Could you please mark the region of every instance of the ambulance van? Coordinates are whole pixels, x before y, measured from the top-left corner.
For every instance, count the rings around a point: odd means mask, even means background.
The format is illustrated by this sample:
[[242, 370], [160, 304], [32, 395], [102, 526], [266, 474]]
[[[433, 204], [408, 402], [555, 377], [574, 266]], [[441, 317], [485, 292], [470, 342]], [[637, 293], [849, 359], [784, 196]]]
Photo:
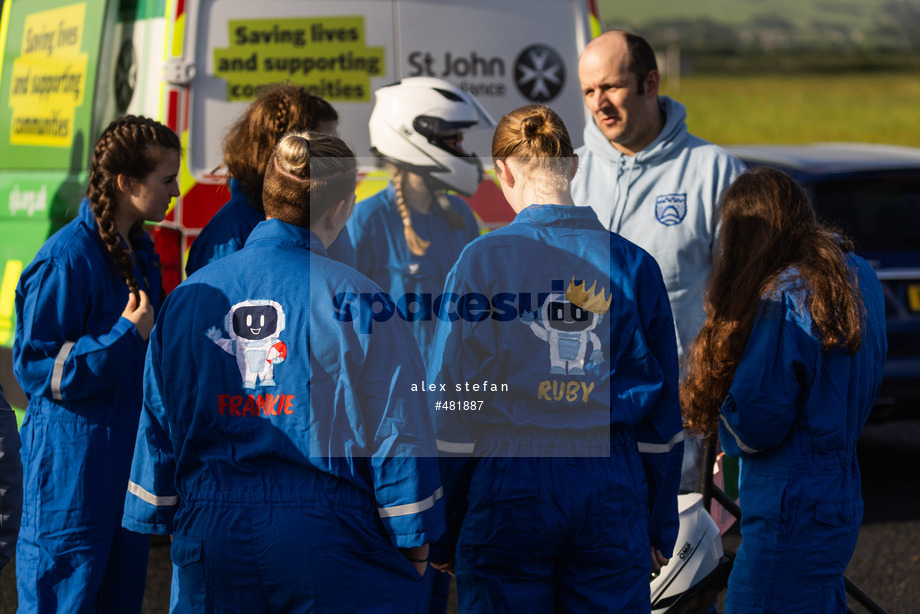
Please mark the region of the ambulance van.
[[[3, 0], [0, 27], [0, 315], [0, 382], [15, 407], [27, 405], [12, 376], [11, 351], [15, 326], [14, 294], [20, 273], [48, 237], [75, 216], [87, 186], [89, 163], [95, 139], [112, 118], [127, 113], [153, 116], [178, 132], [183, 144], [180, 194], [164, 222], [150, 229], [162, 262], [167, 291], [182, 281], [185, 255], [196, 235], [229, 196], [221, 166], [223, 138], [227, 129], [266, 84], [285, 80], [300, 85], [330, 101], [340, 115], [339, 133], [362, 160], [359, 199], [378, 191], [388, 179], [370, 157], [367, 127], [377, 88], [409, 76], [441, 77], [476, 95], [494, 118], [529, 102], [546, 102], [562, 116], [577, 141], [586, 118], [577, 78], [577, 56], [588, 40], [600, 31], [594, 0], [86, 0]], [[470, 201], [485, 229], [505, 224], [514, 216], [493, 182], [486, 180]], [[476, 130], [465, 139], [466, 149], [488, 157], [491, 133]]]

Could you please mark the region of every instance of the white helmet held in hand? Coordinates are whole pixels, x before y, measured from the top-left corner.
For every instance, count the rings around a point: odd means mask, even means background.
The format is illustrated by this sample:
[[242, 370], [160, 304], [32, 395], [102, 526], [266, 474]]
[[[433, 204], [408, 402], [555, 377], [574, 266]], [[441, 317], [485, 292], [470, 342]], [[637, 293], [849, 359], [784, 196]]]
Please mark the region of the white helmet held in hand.
[[447, 189], [466, 195], [472, 195], [482, 179], [482, 168], [479, 159], [456, 145], [455, 136], [477, 124], [494, 127], [495, 121], [473, 96], [447, 81], [428, 77], [411, 77], [376, 90], [376, 102], [369, 121], [370, 140], [373, 152], [387, 161], [424, 177], [432, 190]]
[[720, 591], [725, 587], [734, 558], [723, 553], [721, 537], [718, 527], [703, 506], [702, 494], [697, 493], [678, 495], [679, 520], [680, 524], [674, 553], [669, 563], [651, 578], [651, 594], [652, 614], [709, 612]]

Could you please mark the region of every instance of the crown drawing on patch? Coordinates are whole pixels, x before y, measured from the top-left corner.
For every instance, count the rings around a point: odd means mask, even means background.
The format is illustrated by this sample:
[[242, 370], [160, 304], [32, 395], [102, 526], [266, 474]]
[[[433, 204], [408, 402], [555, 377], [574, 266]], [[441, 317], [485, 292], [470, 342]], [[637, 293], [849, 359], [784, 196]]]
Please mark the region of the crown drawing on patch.
[[612, 299], [612, 292], [609, 297], [605, 298], [605, 292], [602, 287], [599, 292], [595, 293], [596, 281], [592, 284], [591, 288], [586, 290], [586, 280], [576, 285], [573, 277], [565, 293], [565, 297], [573, 304], [592, 313], [603, 314], [607, 312], [610, 306]]

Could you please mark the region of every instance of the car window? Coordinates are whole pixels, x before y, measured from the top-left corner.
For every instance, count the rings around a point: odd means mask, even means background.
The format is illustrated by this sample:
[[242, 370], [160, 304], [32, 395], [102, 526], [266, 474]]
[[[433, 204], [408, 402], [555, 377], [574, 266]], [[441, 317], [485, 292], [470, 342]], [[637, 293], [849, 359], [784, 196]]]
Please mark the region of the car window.
[[920, 171], [915, 175], [890, 175], [843, 179], [814, 183], [811, 191], [817, 211], [824, 220], [838, 226], [856, 242], [857, 249], [861, 251], [914, 251], [920, 249]]

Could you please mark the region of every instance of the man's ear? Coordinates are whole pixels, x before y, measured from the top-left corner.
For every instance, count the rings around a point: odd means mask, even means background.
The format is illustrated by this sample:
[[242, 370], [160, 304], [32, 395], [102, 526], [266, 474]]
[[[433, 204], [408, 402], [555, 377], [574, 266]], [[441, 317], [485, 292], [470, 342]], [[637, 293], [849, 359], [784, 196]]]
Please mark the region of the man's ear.
[[646, 77], [645, 84], [646, 95], [649, 97], [655, 96], [656, 101], [659, 94], [660, 78], [660, 74], [658, 70], [650, 70]]

